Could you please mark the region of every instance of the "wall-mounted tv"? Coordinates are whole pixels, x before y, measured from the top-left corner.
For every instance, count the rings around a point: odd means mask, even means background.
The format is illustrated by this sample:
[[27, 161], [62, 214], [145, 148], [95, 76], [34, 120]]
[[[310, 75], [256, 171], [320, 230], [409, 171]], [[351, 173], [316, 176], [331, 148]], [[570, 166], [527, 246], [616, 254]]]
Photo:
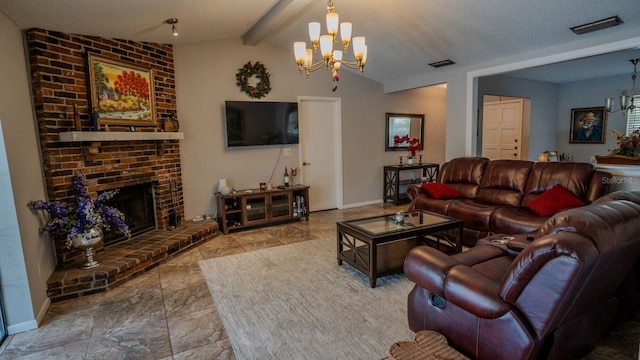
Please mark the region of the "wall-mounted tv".
[[299, 140], [298, 123], [298, 105], [294, 102], [269, 102], [247, 101], [225, 101], [226, 123], [226, 133], [227, 147], [256, 146], [290, 144], [298, 144]]

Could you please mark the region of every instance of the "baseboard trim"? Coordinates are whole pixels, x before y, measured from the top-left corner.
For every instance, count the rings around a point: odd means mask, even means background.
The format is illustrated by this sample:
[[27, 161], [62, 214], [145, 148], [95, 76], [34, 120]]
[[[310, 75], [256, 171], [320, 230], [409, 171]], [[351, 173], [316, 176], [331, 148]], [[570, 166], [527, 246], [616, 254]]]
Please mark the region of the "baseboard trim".
[[49, 308], [51, 303], [51, 299], [48, 297], [47, 296], [41, 307], [36, 317], [37, 324], [39, 324], [41, 323]]
[[344, 205], [343, 203], [342, 207], [339, 208], [341, 209], [346, 209], [360, 207], [370, 205], [378, 204], [383, 203], [383, 200], [382, 199], [378, 199], [378, 200], [369, 201], [365, 202], [350, 204]]
[[50, 297], [47, 297], [43, 303], [35, 319], [12, 325], [7, 325], [7, 334], [12, 335], [23, 332], [31, 330], [38, 328], [38, 324], [40, 324], [46, 314], [51, 303]]
[[8, 335], [12, 335], [23, 332], [35, 329], [38, 327], [38, 322], [34, 319], [35, 320], [31, 320], [17, 324], [7, 326], [7, 333]]

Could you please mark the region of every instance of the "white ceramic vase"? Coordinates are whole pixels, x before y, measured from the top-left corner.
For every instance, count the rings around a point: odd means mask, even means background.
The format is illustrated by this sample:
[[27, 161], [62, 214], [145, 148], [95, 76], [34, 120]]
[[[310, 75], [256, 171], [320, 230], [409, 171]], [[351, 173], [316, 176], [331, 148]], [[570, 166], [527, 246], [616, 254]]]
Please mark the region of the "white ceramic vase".
[[227, 185], [226, 179], [219, 179], [218, 184], [218, 191], [223, 195], [227, 195], [229, 194], [231, 190], [230, 189]]
[[412, 165], [414, 164], [415, 160], [415, 158], [408, 158], [407, 160], [407, 164]]

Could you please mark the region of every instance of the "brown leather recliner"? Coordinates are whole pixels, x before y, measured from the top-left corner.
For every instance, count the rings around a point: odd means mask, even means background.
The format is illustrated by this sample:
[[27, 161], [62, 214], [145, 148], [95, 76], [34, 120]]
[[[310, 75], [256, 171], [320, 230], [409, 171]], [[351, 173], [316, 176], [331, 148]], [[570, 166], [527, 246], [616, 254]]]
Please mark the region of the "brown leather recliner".
[[445, 335], [451, 344], [469, 356], [480, 359], [563, 359], [588, 353], [609, 328], [618, 310], [620, 285], [627, 274], [631, 272], [640, 253], [640, 205], [633, 200], [640, 199], [640, 190], [626, 190], [631, 196], [611, 196], [608, 201], [600, 200], [592, 204], [558, 213], [549, 219], [523, 248], [512, 249], [486, 241], [481, 241], [469, 251], [450, 256], [430, 247], [420, 246], [412, 249], [405, 261], [404, 273], [415, 285], [408, 298], [409, 327], [416, 332], [424, 329], [435, 330]]

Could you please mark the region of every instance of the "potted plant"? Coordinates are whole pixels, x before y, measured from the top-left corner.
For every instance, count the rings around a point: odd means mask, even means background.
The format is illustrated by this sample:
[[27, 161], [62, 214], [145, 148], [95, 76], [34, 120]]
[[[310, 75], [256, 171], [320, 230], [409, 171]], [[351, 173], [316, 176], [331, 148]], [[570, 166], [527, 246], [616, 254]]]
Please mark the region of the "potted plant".
[[615, 130], [611, 130], [610, 132], [617, 140], [618, 147], [609, 150], [609, 155], [605, 156], [600, 156], [596, 155], [597, 162], [603, 164], [617, 164], [636, 165], [640, 164], [640, 129], [638, 129], [625, 136], [621, 133]]
[[120, 232], [129, 237], [130, 231], [124, 220], [124, 214], [116, 208], [106, 205], [106, 201], [112, 198], [119, 190], [105, 191], [94, 198], [90, 197], [84, 182], [86, 177], [79, 173], [73, 176], [73, 185], [75, 194], [73, 203], [40, 200], [28, 202], [27, 207], [34, 211], [45, 211], [49, 214], [49, 218], [40, 231], [47, 231], [54, 236], [66, 236], [66, 248], [74, 247], [84, 251], [86, 261], [81, 267], [85, 269], [96, 267], [100, 264], [93, 259], [93, 248], [103, 240], [102, 230], [110, 230], [112, 225]]
[[416, 151], [422, 151], [423, 149], [422, 145], [419, 139], [415, 138], [409, 138], [409, 135], [405, 135], [402, 137], [395, 135], [394, 138], [394, 147], [405, 142], [408, 144], [408, 148], [409, 154], [407, 157], [407, 164], [413, 164], [415, 160], [416, 155]]

